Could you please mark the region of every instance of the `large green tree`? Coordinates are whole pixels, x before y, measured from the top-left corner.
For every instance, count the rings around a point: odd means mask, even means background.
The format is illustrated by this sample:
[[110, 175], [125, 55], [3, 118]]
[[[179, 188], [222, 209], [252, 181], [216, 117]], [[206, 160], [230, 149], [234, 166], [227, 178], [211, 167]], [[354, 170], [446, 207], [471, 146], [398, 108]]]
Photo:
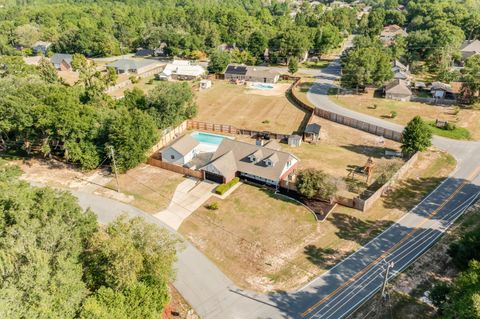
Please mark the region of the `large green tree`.
[[297, 174], [296, 185], [295, 183], [297, 189], [300, 194], [308, 198], [313, 198], [317, 197], [324, 200], [328, 200], [335, 195], [337, 188], [335, 184], [330, 177], [321, 170], [310, 169], [306, 169], [301, 171]]
[[407, 155], [412, 155], [417, 152], [426, 150], [432, 143], [432, 133], [430, 128], [428, 124], [423, 121], [421, 117], [415, 116], [407, 125], [403, 131], [402, 140], [402, 152]]
[[80, 258], [89, 240], [96, 230], [96, 220], [91, 212], [84, 213], [70, 194], [43, 188], [33, 188], [17, 179], [19, 172], [13, 166], [1, 165], [0, 171], [0, 266], [2, 277], [0, 284], [0, 318], [75, 318], [89, 291], [83, 281], [83, 268]]

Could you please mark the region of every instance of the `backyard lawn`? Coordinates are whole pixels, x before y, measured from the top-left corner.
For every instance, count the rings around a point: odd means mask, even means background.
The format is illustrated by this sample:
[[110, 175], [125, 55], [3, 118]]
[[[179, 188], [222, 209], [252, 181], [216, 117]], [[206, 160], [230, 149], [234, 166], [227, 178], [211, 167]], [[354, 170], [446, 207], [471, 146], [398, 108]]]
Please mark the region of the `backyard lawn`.
[[[180, 232], [215, 263], [228, 277], [241, 287], [258, 291], [289, 290], [297, 289], [335, 264], [340, 260], [363, 245], [399, 218], [433, 187], [439, 183], [454, 168], [454, 161], [446, 154], [433, 150], [421, 155], [419, 160], [406, 175], [403, 183], [389, 195], [379, 200], [373, 208], [366, 213], [338, 206], [325, 221], [321, 223], [314, 221], [314, 217], [303, 206], [274, 195], [271, 191], [243, 184], [224, 200], [212, 197], [206, 204], [217, 202], [219, 210], [209, 210], [203, 206], [196, 211], [180, 226]], [[399, 192], [410, 195], [397, 202]]]
[[150, 213], [156, 213], [164, 209], [168, 206], [176, 188], [184, 179], [182, 175], [156, 167], [144, 164], [142, 164], [124, 174], [119, 175], [120, 194], [116, 192], [116, 182], [113, 178], [105, 187], [101, 187], [96, 190], [96, 194], [101, 194], [102, 196], [113, 197], [118, 200], [126, 202], [143, 210]]
[[[438, 130], [434, 130], [434, 134], [459, 139], [480, 139], [480, 110], [468, 109], [457, 109], [456, 107], [436, 106], [415, 102], [403, 102], [373, 97], [373, 90], [361, 95], [346, 95], [335, 96], [333, 94], [330, 98], [335, 102], [347, 108], [404, 125], [410, 121], [414, 116], [419, 115], [426, 120], [433, 122], [437, 119], [455, 124], [459, 129], [454, 131]], [[396, 117], [391, 118], [391, 112], [396, 112]]]
[[272, 132], [289, 134], [298, 130], [302, 122], [309, 116], [306, 112], [298, 108], [288, 101], [285, 95], [285, 91], [289, 87], [290, 83], [277, 83], [275, 89], [265, 90], [248, 89], [240, 85], [231, 84], [226, 81], [214, 81], [214, 86], [210, 89], [198, 92], [198, 97], [197, 102], [199, 107], [199, 111], [195, 120], [221, 124], [227, 124], [242, 128], [256, 130], [267, 130]]

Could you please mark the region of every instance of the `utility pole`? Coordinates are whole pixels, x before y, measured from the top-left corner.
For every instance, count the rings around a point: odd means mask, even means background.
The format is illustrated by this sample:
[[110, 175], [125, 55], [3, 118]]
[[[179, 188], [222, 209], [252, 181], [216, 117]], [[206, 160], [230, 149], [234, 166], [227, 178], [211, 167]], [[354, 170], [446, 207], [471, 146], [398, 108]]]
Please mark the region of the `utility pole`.
[[385, 296], [385, 291], [388, 281], [388, 277], [390, 269], [391, 268], [394, 266], [394, 263], [392, 262], [388, 263], [387, 262], [387, 266], [384, 279], [382, 290], [382, 294], [381, 294], [384, 299]]
[[114, 152], [114, 150], [112, 146], [109, 146], [110, 152], [110, 156], [113, 162], [114, 167], [115, 179], [116, 177], [117, 192], [120, 192], [120, 190], [118, 176], [116, 162]]

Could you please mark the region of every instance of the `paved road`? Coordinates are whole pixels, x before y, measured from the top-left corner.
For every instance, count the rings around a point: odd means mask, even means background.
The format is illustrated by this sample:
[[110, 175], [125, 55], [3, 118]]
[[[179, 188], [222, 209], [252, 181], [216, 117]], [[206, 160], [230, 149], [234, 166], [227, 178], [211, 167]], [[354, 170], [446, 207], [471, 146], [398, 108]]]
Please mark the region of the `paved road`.
[[[180, 253], [177, 265], [177, 279], [174, 284], [185, 298], [203, 319], [229, 319], [326, 318], [336, 319], [345, 317], [365, 301], [380, 288], [386, 262], [395, 262], [390, 276], [395, 275], [409, 265], [421, 254], [426, 251], [478, 196], [480, 191], [480, 143], [454, 141], [442, 138], [434, 138], [435, 145], [452, 153], [457, 159], [458, 166], [454, 173], [416, 207], [395, 224], [362, 248], [326, 273], [319, 277], [297, 292], [264, 295], [241, 290], [237, 287], [209, 260], [190, 244], [186, 243], [186, 249]], [[376, 118], [346, 110], [331, 102], [325, 94], [333, 79], [338, 73], [338, 64], [333, 64], [322, 71], [316, 70], [317, 81], [307, 96], [317, 107], [330, 110], [400, 131], [403, 127]], [[147, 221], [169, 228], [159, 220], [130, 206], [91, 194], [75, 193], [83, 207], [90, 207], [97, 212], [100, 221], [107, 222], [123, 211], [133, 216], [142, 215]]]

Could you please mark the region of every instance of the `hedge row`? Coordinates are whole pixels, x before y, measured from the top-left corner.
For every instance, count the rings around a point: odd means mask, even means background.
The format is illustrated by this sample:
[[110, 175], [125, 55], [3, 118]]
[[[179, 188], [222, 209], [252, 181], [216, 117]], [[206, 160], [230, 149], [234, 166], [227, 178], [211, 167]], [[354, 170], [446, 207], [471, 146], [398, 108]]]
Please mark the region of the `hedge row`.
[[220, 195], [222, 195], [225, 193], [232, 187], [240, 181], [241, 180], [237, 177], [234, 177], [230, 182], [222, 184], [216, 187], [215, 192]]

